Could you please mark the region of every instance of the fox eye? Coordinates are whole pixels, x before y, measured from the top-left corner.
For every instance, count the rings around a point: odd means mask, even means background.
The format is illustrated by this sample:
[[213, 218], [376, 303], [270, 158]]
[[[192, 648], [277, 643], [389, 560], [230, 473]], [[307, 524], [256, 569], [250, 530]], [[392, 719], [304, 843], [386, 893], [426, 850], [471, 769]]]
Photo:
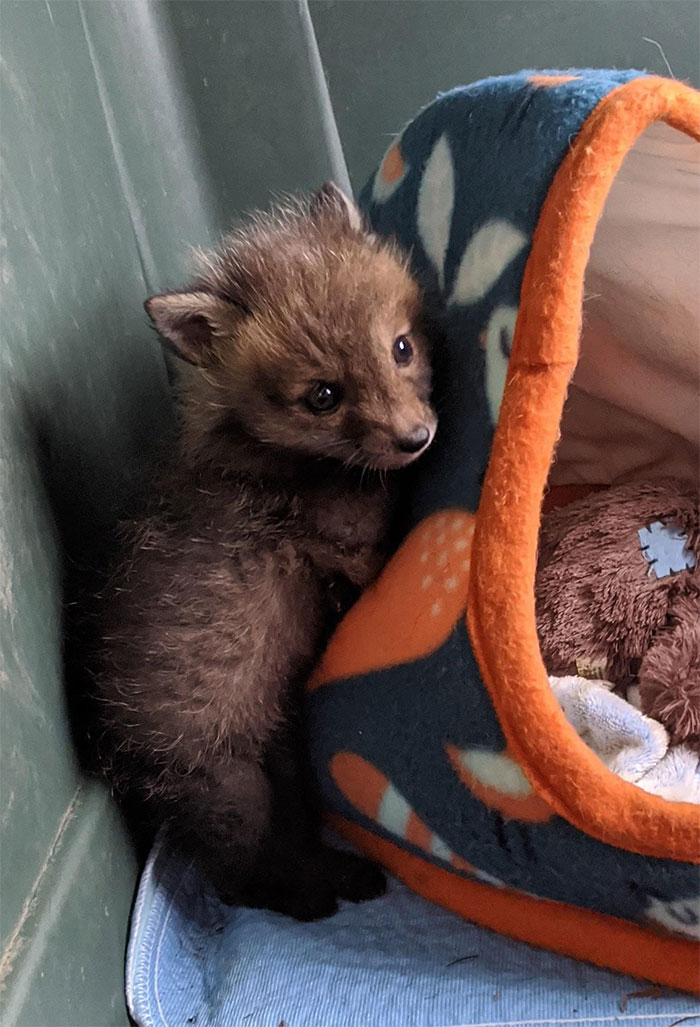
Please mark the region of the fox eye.
[[411, 363], [413, 356], [413, 348], [409, 339], [405, 336], [399, 336], [395, 341], [393, 345], [392, 352], [395, 363], [400, 366], [405, 366]]
[[329, 413], [335, 410], [340, 403], [343, 397], [343, 392], [341, 386], [335, 383], [331, 383], [324, 381], [317, 381], [311, 387], [304, 398], [304, 403], [311, 412], [315, 414]]

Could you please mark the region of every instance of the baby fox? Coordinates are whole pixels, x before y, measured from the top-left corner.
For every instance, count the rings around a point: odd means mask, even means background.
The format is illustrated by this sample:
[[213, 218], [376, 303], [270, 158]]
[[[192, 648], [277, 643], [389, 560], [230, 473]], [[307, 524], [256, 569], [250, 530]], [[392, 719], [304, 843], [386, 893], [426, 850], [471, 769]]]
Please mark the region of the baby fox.
[[359, 901], [382, 893], [385, 879], [374, 863], [321, 846], [313, 790], [306, 779], [301, 701], [303, 683], [345, 604], [375, 579], [380, 567], [391, 493], [383, 473], [407, 466], [431, 444], [437, 421], [430, 402], [431, 372], [420, 291], [396, 247], [368, 233], [354, 205], [330, 183], [310, 199], [281, 205], [229, 235], [215, 253], [201, 257], [199, 273], [189, 288], [149, 298], [145, 308], [165, 343], [184, 361], [180, 393], [181, 444], [145, 516], [122, 526], [122, 553], [95, 602], [97, 642], [90, 671], [98, 761], [111, 786], [157, 824], [167, 823], [179, 844], [195, 856], [223, 901], [267, 907], [305, 920], [332, 914], [340, 898]]

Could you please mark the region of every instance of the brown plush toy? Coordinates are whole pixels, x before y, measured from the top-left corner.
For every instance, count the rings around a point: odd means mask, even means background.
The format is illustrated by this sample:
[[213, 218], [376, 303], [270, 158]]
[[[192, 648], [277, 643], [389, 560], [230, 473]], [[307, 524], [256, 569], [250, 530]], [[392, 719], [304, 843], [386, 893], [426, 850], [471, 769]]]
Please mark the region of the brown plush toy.
[[700, 750], [700, 527], [698, 493], [691, 485], [671, 480], [614, 486], [544, 515], [541, 528], [536, 587], [536, 613], [541, 652], [549, 674], [604, 678], [622, 689], [638, 684], [642, 711], [665, 725], [672, 743], [685, 742]]

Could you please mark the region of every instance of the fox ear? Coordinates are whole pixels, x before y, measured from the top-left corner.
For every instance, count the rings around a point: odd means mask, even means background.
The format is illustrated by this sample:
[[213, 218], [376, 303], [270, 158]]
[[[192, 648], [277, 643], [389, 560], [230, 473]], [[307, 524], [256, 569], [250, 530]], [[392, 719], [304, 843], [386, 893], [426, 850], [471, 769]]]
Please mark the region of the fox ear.
[[196, 291], [154, 295], [144, 302], [145, 310], [169, 348], [180, 358], [196, 366], [206, 366], [214, 360], [213, 347], [214, 340], [235, 334], [242, 315], [241, 308], [209, 293]]
[[364, 227], [360, 211], [351, 199], [335, 184], [335, 183], [328, 181], [311, 197], [310, 208], [311, 216], [315, 218], [333, 216], [342, 221], [347, 227], [357, 231], [362, 231]]

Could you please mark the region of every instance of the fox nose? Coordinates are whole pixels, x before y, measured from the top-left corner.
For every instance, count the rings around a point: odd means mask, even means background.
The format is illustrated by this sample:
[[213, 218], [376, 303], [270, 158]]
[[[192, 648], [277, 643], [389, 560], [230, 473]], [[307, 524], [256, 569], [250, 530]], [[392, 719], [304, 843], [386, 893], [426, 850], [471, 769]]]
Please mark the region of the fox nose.
[[430, 439], [430, 431], [426, 425], [418, 425], [407, 435], [396, 440], [396, 446], [400, 452], [410, 454], [414, 454], [423, 449]]

